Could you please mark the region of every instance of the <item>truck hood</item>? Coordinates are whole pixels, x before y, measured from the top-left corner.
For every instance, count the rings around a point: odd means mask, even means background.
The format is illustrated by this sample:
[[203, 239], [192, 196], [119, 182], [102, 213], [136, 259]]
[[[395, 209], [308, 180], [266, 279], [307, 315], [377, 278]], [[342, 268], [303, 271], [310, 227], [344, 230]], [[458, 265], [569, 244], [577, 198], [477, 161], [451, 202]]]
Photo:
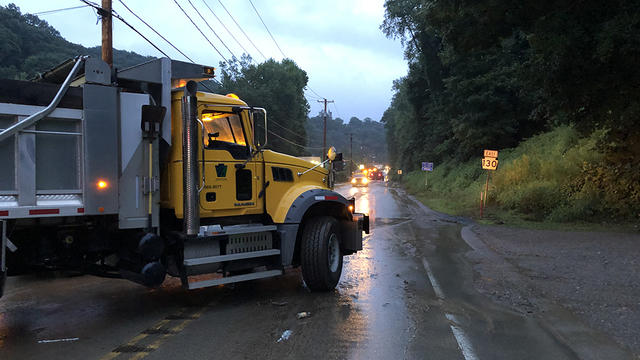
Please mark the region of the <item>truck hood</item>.
[[[264, 154], [265, 161], [270, 162], [277, 163], [286, 164], [307, 169], [311, 168], [316, 165], [308, 161], [289, 155], [281, 153], [276, 152], [271, 150], [266, 150], [262, 153]], [[313, 170], [325, 175], [328, 175], [328, 170], [322, 167], [318, 167]]]

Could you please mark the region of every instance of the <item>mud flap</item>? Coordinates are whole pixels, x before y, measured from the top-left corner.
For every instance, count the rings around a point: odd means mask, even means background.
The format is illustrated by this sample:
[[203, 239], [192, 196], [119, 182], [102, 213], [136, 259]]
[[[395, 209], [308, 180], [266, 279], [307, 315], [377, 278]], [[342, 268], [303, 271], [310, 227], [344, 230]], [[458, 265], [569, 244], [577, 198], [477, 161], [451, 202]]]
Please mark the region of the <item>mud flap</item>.
[[355, 213], [353, 216], [353, 220], [342, 220], [340, 223], [342, 239], [341, 249], [344, 255], [350, 255], [362, 249], [362, 232], [369, 233], [369, 223], [367, 215]]

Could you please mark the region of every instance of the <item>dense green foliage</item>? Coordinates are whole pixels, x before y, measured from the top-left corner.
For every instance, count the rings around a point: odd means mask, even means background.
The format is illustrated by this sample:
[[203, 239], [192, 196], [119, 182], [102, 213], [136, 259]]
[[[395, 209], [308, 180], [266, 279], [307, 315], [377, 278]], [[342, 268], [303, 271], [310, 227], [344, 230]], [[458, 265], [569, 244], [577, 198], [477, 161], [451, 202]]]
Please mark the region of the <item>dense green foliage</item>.
[[[599, 143], [608, 135], [603, 131], [596, 131], [584, 138], [573, 127], [561, 126], [552, 131], [533, 137], [520, 143], [518, 147], [506, 150], [500, 154], [501, 160], [500, 170], [492, 173], [489, 191], [489, 211], [498, 209], [523, 215], [525, 219], [537, 221], [544, 220], [554, 222], [579, 221], [596, 221], [616, 219], [629, 219], [637, 216], [637, 205], [640, 201], [640, 182], [621, 183], [610, 179], [602, 180], [601, 169], [593, 168], [591, 164], [599, 164], [605, 159], [605, 155], [597, 150]], [[406, 183], [411, 191], [421, 195], [426, 202], [443, 211], [466, 215], [478, 215], [480, 192], [484, 190], [486, 175], [480, 168], [478, 158], [462, 163], [449, 160], [427, 175], [417, 170], [407, 175]], [[621, 192], [615, 190], [625, 186], [629, 191]], [[425, 176], [428, 176], [428, 186], [425, 186]]]
[[[352, 148], [353, 150], [353, 160], [354, 164], [386, 164], [387, 160], [387, 154], [385, 134], [385, 130], [383, 124], [368, 118], [361, 120], [356, 117], [352, 117], [347, 124], [342, 118], [333, 118], [331, 113], [328, 113], [327, 120], [327, 146], [334, 146], [338, 152], [342, 152], [348, 168], [349, 161], [351, 160], [351, 153], [350, 134], [352, 134], [353, 140]], [[311, 154], [315, 156], [320, 156], [323, 140], [323, 115], [321, 113], [316, 116], [309, 119], [306, 127], [309, 138], [308, 142]]]
[[[534, 204], [520, 208], [506, 199], [496, 199], [505, 206], [522, 212], [541, 211], [550, 216], [558, 206], [564, 206], [564, 215], [557, 218], [567, 218], [574, 200], [588, 192], [588, 198], [611, 199], [606, 205], [601, 202], [597, 211], [636, 217], [640, 214], [637, 183], [640, 178], [640, 73], [640, 3], [634, 0], [584, 1], [479, 0], [475, 1], [425, 0], [386, 0], [386, 18], [381, 28], [388, 36], [402, 39], [409, 68], [407, 76], [396, 81], [394, 99], [382, 119], [386, 126], [391, 160], [396, 166], [411, 170], [419, 167], [421, 160], [456, 166], [469, 160], [478, 167], [482, 149], [512, 149], [522, 141], [560, 126], [571, 126], [575, 144], [589, 140], [594, 147], [574, 155], [572, 164], [565, 162], [566, 157], [549, 157], [546, 161], [573, 169], [566, 174], [573, 187], [539, 178], [534, 186], [508, 182], [502, 183], [514, 197], [521, 196], [523, 201], [553, 188], [556, 193], [547, 195], [559, 202], [553, 205]], [[500, 166], [496, 180], [511, 168]], [[522, 154], [519, 167], [530, 154]], [[575, 214], [589, 215], [576, 209]], [[612, 200], [635, 199], [635, 204], [629, 201]]]
[[[71, 43], [62, 38], [58, 31], [43, 20], [34, 15], [21, 13], [19, 8], [12, 3], [4, 7], [0, 6], [0, 78], [17, 79], [29, 79], [40, 73], [50, 69], [70, 58], [80, 55], [101, 56], [101, 50], [99, 46], [87, 48], [80, 45]], [[126, 67], [154, 59], [131, 52], [114, 49], [114, 67]], [[101, 39], [96, 39], [97, 43]]]

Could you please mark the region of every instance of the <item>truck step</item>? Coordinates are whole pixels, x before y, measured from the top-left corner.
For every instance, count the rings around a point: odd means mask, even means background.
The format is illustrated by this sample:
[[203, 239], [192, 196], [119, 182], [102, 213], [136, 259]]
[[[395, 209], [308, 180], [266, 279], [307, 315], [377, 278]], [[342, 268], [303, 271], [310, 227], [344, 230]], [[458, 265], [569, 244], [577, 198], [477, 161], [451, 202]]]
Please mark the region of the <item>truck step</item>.
[[206, 280], [188, 283], [188, 289], [195, 289], [225, 284], [258, 279], [282, 275], [284, 271], [280, 270], [269, 270], [265, 271], [252, 273], [232, 276], [208, 280]]
[[245, 234], [263, 232], [269, 232], [277, 230], [277, 226], [273, 225], [251, 224], [244, 224], [242, 225], [224, 226], [216, 225], [200, 226], [199, 236], [220, 236], [241, 234]]
[[278, 255], [280, 254], [280, 249], [269, 249], [267, 250], [256, 251], [250, 252], [245, 252], [223, 255], [212, 256], [196, 258], [186, 259], [184, 261], [184, 266], [187, 267], [208, 264], [244, 259], [255, 258]]

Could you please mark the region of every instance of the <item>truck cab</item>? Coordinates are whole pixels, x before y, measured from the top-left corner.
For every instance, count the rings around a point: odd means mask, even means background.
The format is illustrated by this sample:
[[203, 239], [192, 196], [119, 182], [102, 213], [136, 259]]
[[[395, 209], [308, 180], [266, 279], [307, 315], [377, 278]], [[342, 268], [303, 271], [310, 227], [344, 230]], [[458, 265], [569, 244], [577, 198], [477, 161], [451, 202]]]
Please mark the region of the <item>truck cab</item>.
[[[355, 201], [333, 191], [333, 173], [342, 156], [331, 149], [328, 160], [318, 165], [268, 149], [268, 119], [266, 110], [246, 103], [233, 94], [215, 94], [196, 82], [213, 77], [213, 68], [164, 58], [116, 71], [97, 59], [79, 57], [54, 73], [69, 71], [50, 104], [9, 94], [9, 87], [40, 88], [52, 85], [12, 81], [0, 86], [0, 114], [6, 125], [0, 132], [0, 158], [14, 160], [10, 169], [17, 180], [0, 189], [0, 220], [3, 256], [0, 260], [0, 275], [17, 274], [44, 267], [50, 269], [78, 267], [97, 275], [119, 276], [151, 287], [159, 286], [167, 275], [179, 277], [185, 288], [190, 289], [280, 275], [288, 267], [301, 266], [306, 285], [314, 291], [334, 288], [340, 277], [343, 257], [362, 249], [362, 232], [368, 233], [368, 215], [354, 213]], [[68, 181], [69, 174], [56, 173], [55, 168], [68, 168], [69, 164], [24, 161], [25, 157], [34, 155], [56, 160], [55, 156], [34, 152], [40, 146], [74, 150], [74, 188], [69, 190], [39, 189], [42, 178], [48, 177], [47, 182]], [[72, 114], [73, 126], [63, 134], [42, 126], [57, 122], [61, 114]], [[59, 104], [73, 104], [73, 109], [64, 108]], [[65, 138], [58, 146], [54, 141]]]

